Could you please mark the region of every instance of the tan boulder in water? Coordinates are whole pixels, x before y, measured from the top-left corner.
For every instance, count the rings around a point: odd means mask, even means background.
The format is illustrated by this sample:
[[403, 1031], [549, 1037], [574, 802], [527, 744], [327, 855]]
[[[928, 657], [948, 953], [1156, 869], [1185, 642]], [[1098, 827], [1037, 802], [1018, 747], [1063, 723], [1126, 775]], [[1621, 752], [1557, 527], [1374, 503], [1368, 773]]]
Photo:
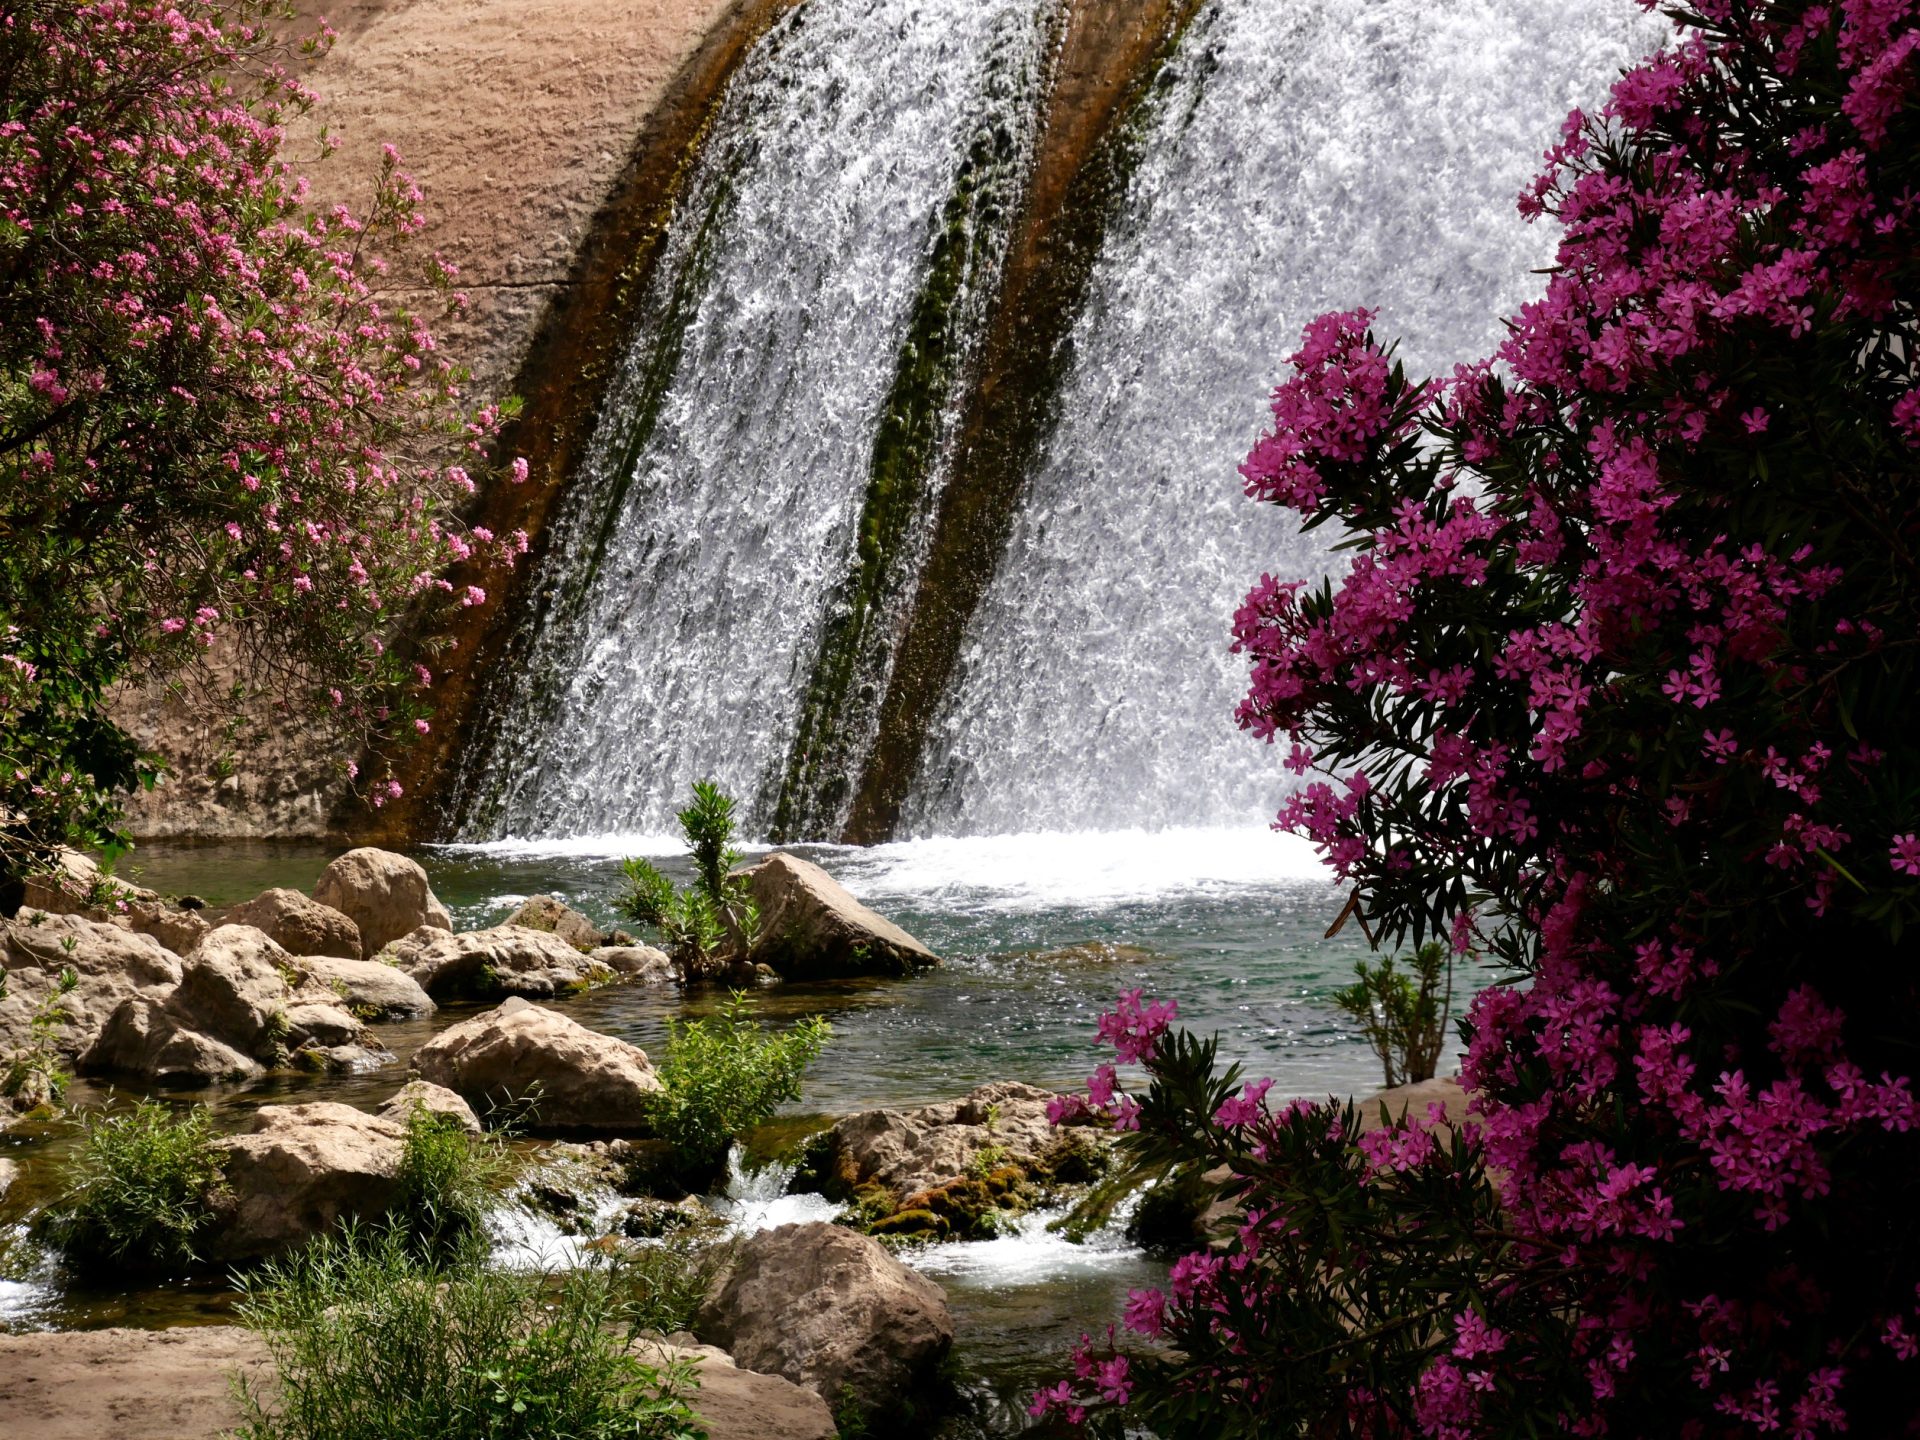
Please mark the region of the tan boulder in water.
[[449, 1028], [415, 1053], [414, 1069], [425, 1079], [459, 1093], [483, 1113], [502, 1107], [528, 1110], [525, 1121], [531, 1130], [631, 1134], [643, 1129], [645, 1106], [663, 1088], [644, 1051], [619, 1039], [588, 1029], [568, 1017], [516, 997], [485, 1013]]
[[900, 975], [939, 964], [938, 957], [910, 935], [860, 902], [816, 864], [779, 851], [742, 872], [760, 914], [760, 936], [749, 957], [791, 979], [862, 975]]
[[433, 1000], [414, 978], [396, 967], [378, 962], [329, 956], [302, 956], [293, 961], [293, 969], [340, 998], [339, 1002], [352, 1013], [377, 1021], [399, 1019], [431, 1014], [438, 1008]]
[[359, 929], [362, 958], [371, 958], [385, 946], [423, 927], [451, 931], [451, 916], [432, 891], [424, 868], [408, 857], [373, 847], [361, 847], [348, 851], [328, 865], [315, 885], [313, 899], [346, 915]]
[[344, 913], [290, 888], [273, 888], [225, 913], [225, 923], [253, 926], [263, 932], [295, 956], [329, 956], [357, 960], [363, 959], [362, 938], [357, 924]]
[[737, 1366], [790, 1379], [838, 1405], [848, 1398], [868, 1416], [889, 1413], [930, 1380], [953, 1343], [954, 1329], [942, 1288], [903, 1264], [875, 1240], [836, 1225], [818, 1222], [781, 1226], [751, 1236], [741, 1244], [729, 1272], [717, 1280], [695, 1320], [695, 1334], [729, 1352]]
[[418, 929], [384, 951], [382, 958], [406, 973], [430, 994], [440, 997], [461, 996], [493, 998], [503, 995], [542, 999], [569, 994], [616, 978], [615, 972], [552, 933], [509, 924], [482, 930], [454, 933], [428, 927]]
[[254, 1114], [249, 1132], [214, 1142], [224, 1156], [225, 1192], [216, 1206], [217, 1217], [209, 1249], [220, 1260], [242, 1260], [276, 1254], [330, 1230], [348, 1218], [372, 1219], [383, 1213], [396, 1197], [396, 1178], [407, 1134], [406, 1124], [330, 1101], [261, 1108]]
[[105, 922], [74, 915], [23, 911], [17, 919], [0, 923], [0, 969], [5, 971], [5, 994], [0, 997], [0, 1055], [29, 1044], [31, 1019], [68, 967], [75, 972], [79, 983], [60, 1003], [67, 1018], [54, 1034], [53, 1047], [69, 1061], [77, 1060], [95, 1045], [114, 1013], [125, 1001], [140, 995], [161, 1002], [182, 979], [183, 961], [151, 937]]
[[501, 923], [551, 933], [582, 951], [590, 951], [601, 947], [605, 942], [605, 937], [599, 926], [588, 917], [566, 905], [555, 896], [541, 895], [532, 897], [523, 903]]

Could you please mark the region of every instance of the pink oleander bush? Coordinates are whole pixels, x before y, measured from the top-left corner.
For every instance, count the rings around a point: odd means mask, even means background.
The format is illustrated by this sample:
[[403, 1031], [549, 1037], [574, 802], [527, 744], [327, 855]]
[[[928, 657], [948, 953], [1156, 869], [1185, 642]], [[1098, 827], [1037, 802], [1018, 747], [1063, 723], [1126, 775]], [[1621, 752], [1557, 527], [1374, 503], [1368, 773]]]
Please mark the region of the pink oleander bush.
[[1035, 1397], [1036, 1414], [1179, 1436], [1888, 1436], [1920, 1434], [1920, 1151], [1911, 1081], [1920, 1044], [1920, 676], [1920, 378], [1916, 238], [1920, 212], [1920, 7], [1914, 0], [1700, 1], [1675, 8], [1675, 43], [1621, 77], [1598, 115], [1572, 114], [1520, 208], [1562, 227], [1557, 264], [1494, 358], [1426, 384], [1408, 380], [1362, 309], [1314, 321], [1243, 472], [1248, 492], [1347, 537], [1345, 571], [1315, 588], [1263, 576], [1234, 621], [1252, 678], [1239, 720], [1306, 776], [1277, 823], [1312, 839], [1386, 942], [1439, 936], [1512, 972], [1476, 998], [1464, 1027], [1474, 1122], [1451, 1133], [1422, 1117], [1362, 1134], [1352, 1107], [1269, 1104], [1160, 1010], [1129, 996], [1103, 1033], [1147, 1066], [1144, 1096], [1104, 1068], [1084, 1101], [1113, 1115], [1136, 1175], [1224, 1165], [1238, 1223], [1128, 1307], [1124, 1343], [1088, 1344], [1073, 1376]]
[[[0, 0], [0, 871], [14, 870], [51, 843], [110, 839], [119, 795], [153, 772], [106, 710], [113, 687], [181, 672], [218, 645], [244, 686], [334, 727], [345, 768], [368, 737], [425, 731], [428, 671], [404, 666], [385, 642], [425, 606], [479, 601], [477, 590], [454, 596], [441, 572], [474, 552], [510, 558], [525, 542], [461, 526], [456, 511], [483, 471], [502, 412], [464, 401], [464, 373], [440, 355], [409, 294], [438, 309], [463, 303], [436, 257], [404, 263], [422, 200], [391, 151], [362, 208], [316, 205], [283, 153], [286, 129], [314, 100], [294, 70], [325, 48], [327, 32], [290, 45], [286, 5], [257, 0]], [[360, 777], [376, 801], [400, 793], [389, 772]]]

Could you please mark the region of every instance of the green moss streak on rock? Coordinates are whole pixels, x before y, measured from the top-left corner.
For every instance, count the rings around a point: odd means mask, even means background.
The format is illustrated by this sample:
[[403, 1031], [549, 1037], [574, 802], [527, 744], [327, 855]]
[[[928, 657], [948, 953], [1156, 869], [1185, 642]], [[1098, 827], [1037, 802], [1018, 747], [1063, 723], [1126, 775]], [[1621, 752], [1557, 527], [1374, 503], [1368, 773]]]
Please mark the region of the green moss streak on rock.
[[833, 599], [804, 701], [801, 719], [772, 811], [775, 838], [827, 838], [837, 829], [871, 724], [887, 662], [886, 622], [911, 580], [913, 532], [935, 485], [981, 311], [978, 296], [996, 268], [1019, 167], [1020, 147], [1004, 123], [984, 129], [976, 138], [940, 216], [928, 268], [913, 310], [874, 441], [852, 568]]
[[919, 762], [926, 730], [951, 678], [965, 631], [1004, 551], [1020, 493], [1057, 419], [1060, 386], [1072, 362], [1070, 338], [1110, 224], [1144, 153], [1168, 63], [1204, 6], [1204, 0], [1080, 0], [1071, 13], [1062, 66], [1041, 144], [1041, 158], [1011, 255], [976, 383], [971, 387], [925, 561], [878, 709], [876, 733], [839, 838], [858, 844], [889, 839]]

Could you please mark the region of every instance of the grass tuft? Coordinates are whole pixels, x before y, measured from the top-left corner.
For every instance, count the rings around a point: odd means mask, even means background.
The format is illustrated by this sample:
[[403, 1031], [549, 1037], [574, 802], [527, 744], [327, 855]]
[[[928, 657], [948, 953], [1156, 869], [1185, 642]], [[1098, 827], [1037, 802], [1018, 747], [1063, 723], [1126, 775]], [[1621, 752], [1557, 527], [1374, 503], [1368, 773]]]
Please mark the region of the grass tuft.
[[612, 1260], [553, 1275], [489, 1269], [478, 1246], [464, 1246], [448, 1257], [420, 1260], [403, 1229], [392, 1227], [326, 1238], [244, 1277], [239, 1315], [264, 1341], [276, 1365], [278, 1385], [235, 1384], [243, 1418], [238, 1440], [706, 1440], [686, 1398], [698, 1384], [693, 1365], [648, 1366], [629, 1352], [637, 1328], [622, 1267]]
[[206, 1109], [197, 1106], [181, 1114], [158, 1102], [144, 1101], [128, 1112], [92, 1115], [86, 1120], [84, 1143], [62, 1172], [60, 1195], [44, 1213], [39, 1226], [41, 1236], [61, 1249], [68, 1266], [78, 1271], [163, 1270], [198, 1263], [197, 1245], [212, 1217], [212, 1205], [223, 1185], [221, 1154], [213, 1147], [213, 1133]]

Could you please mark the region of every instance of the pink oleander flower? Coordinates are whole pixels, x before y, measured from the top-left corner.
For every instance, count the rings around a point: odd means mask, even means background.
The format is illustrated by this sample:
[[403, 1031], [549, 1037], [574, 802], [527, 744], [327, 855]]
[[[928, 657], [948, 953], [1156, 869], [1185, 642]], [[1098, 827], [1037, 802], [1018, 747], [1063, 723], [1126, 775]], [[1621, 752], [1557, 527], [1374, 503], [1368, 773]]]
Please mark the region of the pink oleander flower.
[[1892, 867], [1896, 872], [1912, 876], [1920, 876], [1920, 837], [1912, 833], [1894, 836], [1890, 851]]

